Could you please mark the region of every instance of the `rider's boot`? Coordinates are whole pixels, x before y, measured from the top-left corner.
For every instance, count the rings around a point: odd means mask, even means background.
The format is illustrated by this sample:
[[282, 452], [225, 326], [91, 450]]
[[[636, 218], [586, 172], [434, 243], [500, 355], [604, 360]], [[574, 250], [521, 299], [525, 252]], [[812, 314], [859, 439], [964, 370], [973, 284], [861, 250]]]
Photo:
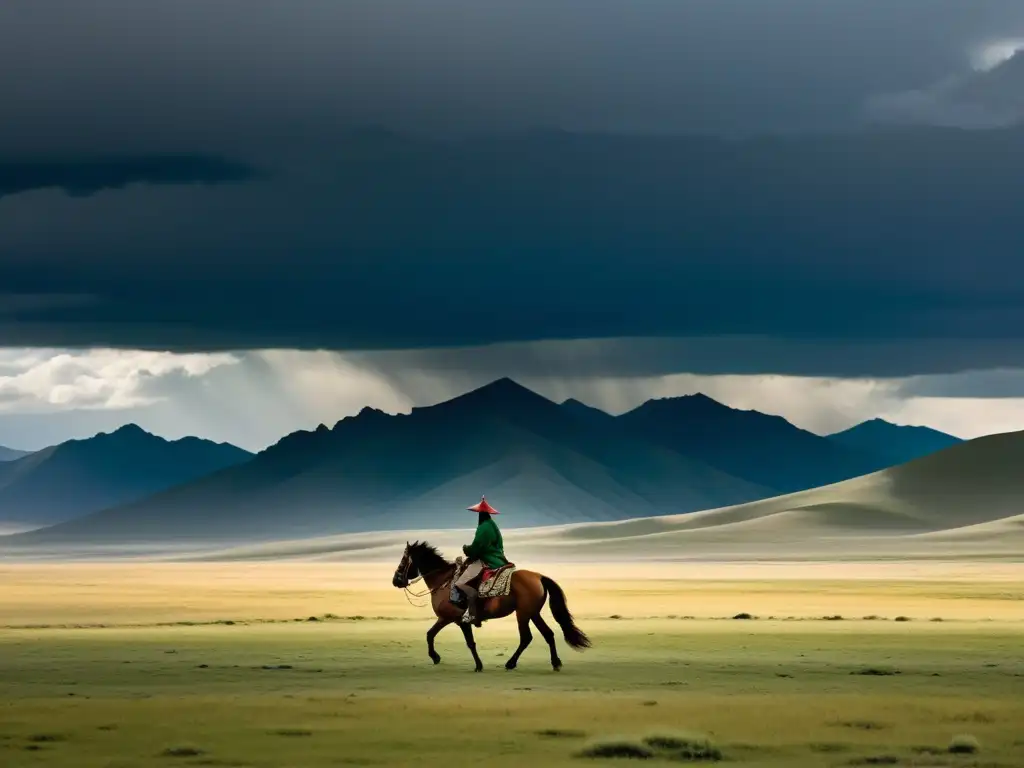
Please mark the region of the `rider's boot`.
[[480, 627], [477, 617], [478, 603], [478, 598], [475, 590], [465, 590], [467, 601], [467, 607], [461, 619], [462, 623], [466, 624], [473, 623]]

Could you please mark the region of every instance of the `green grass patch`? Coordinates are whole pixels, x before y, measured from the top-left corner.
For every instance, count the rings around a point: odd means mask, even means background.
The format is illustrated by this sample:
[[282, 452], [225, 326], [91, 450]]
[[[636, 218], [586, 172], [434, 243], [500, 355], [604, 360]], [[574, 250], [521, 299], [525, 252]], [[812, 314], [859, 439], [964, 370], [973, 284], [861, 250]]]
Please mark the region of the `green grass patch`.
[[[487, 668], [477, 675], [457, 627], [438, 635], [439, 667], [427, 659], [424, 635], [431, 622], [345, 621], [123, 629], [0, 631], [0, 700], [5, 703], [0, 765], [16, 768], [183, 768], [189, 766], [260, 768], [415, 765], [419, 768], [447, 768], [467, 760], [467, 745], [488, 744], [487, 768], [562, 767], [627, 760], [608, 757], [581, 759], [583, 751], [609, 744], [595, 735], [619, 733], [653, 765], [712, 762], [731, 763], [768, 768], [841, 768], [852, 760], [898, 755], [903, 763], [1021, 765], [1020, 728], [1024, 715], [1018, 672], [1024, 672], [1024, 623], [765, 622], [589, 619], [582, 609], [577, 621], [596, 641], [586, 654], [569, 654], [558, 636], [564, 670], [552, 673], [545, 644], [537, 637], [513, 674], [505, 671], [496, 654], [508, 654], [517, 644], [514, 622], [488, 624], [475, 638]], [[960, 731], [975, 734], [985, 746], [981, 756], [949, 754], [950, 736]], [[875, 681], [849, 672], [865, 668], [900, 669], [905, 674]], [[30, 736], [66, 736], [66, 742], [28, 740]], [[935, 745], [936, 753], [915, 752], [910, 745]]]
[[953, 737], [947, 749], [950, 754], [975, 754], [981, 751], [980, 741], [974, 736], [967, 734], [963, 734]]

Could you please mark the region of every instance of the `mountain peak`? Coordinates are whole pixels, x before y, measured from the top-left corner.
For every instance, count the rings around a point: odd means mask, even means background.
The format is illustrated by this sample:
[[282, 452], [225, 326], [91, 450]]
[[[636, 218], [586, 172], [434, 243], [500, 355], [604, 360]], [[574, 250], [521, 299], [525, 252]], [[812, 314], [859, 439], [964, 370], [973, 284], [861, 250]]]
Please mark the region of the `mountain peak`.
[[84, 443], [94, 440], [136, 440], [144, 438], [154, 438], [158, 440], [164, 441], [164, 439], [150, 433], [145, 430], [135, 423], [128, 423], [110, 432], [101, 432], [90, 438], [85, 438], [68, 441], [68, 443]]
[[908, 433], [915, 431], [922, 433], [928, 432], [938, 434], [946, 434], [929, 427], [912, 425], [902, 425], [894, 423], [880, 417], [876, 417], [857, 424], [847, 429], [837, 433], [834, 435], [854, 434], [852, 433], [877, 432], [884, 431], [888, 433], [899, 431]]
[[685, 408], [689, 411], [712, 412], [733, 411], [737, 410], [714, 399], [703, 393], [699, 392], [689, 395], [673, 396], [651, 399], [637, 407], [635, 411], [646, 410], [652, 408], [662, 409], [667, 408]]
[[873, 418], [840, 432], [828, 435], [827, 439], [844, 446], [863, 452], [885, 457], [889, 465], [901, 464], [961, 443], [961, 439], [929, 427], [902, 425], [895, 424], [881, 418]]
[[437, 407], [454, 405], [467, 406], [481, 406], [499, 408], [514, 408], [518, 406], [529, 405], [535, 406], [541, 404], [558, 407], [553, 402], [508, 377], [502, 377], [471, 391], [432, 407]]
[[109, 434], [133, 435], [143, 434], [147, 435], [151, 434], [135, 423], [128, 423], [115, 430]]
[[526, 392], [535, 395], [537, 394], [530, 390], [509, 377], [501, 377], [466, 394], [486, 392], [501, 394], [521, 393]]

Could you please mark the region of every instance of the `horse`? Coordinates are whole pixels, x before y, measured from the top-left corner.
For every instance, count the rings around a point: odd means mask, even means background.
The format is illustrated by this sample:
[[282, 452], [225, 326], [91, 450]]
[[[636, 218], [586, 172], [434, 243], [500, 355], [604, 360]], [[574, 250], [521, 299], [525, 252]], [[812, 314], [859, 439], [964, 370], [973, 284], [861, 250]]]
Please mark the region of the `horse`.
[[[551, 611], [568, 645], [579, 652], [591, 646], [591, 641], [575, 624], [561, 587], [549, 577], [528, 570], [517, 570], [512, 574], [509, 595], [479, 600], [477, 619], [481, 621], [503, 618], [515, 613], [519, 631], [519, 647], [504, 665], [507, 670], [515, 670], [520, 657], [532, 641], [531, 621], [549, 646], [551, 664], [554, 671], [560, 671], [562, 664], [557, 652], [554, 633], [540, 614], [550, 595]], [[426, 542], [406, 543], [404, 554], [394, 574], [393, 587], [405, 590], [417, 579], [422, 578], [429, 591], [432, 607], [437, 619], [426, 635], [429, 657], [436, 666], [442, 659], [433, 646], [437, 634], [449, 624], [458, 622], [474, 661], [476, 673], [484, 669], [476, 648], [472, 625], [460, 622], [464, 610], [451, 603], [449, 588], [456, 573], [456, 564], [448, 561]]]

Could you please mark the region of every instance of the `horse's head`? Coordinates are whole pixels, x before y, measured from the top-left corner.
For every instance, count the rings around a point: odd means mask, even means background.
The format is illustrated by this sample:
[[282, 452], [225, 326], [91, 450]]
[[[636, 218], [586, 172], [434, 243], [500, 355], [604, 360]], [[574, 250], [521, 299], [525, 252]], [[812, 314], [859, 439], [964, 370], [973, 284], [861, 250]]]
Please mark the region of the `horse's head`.
[[426, 542], [417, 541], [411, 544], [407, 542], [402, 558], [395, 572], [392, 583], [396, 588], [403, 589], [421, 577], [428, 581], [441, 577], [456, 566], [440, 555], [437, 550]]
[[393, 579], [393, 586], [399, 589], [403, 589], [409, 586], [411, 582], [419, 576], [419, 571], [417, 566], [413, 559], [411, 551], [411, 545], [407, 542], [402, 558], [398, 566], [395, 571]]

